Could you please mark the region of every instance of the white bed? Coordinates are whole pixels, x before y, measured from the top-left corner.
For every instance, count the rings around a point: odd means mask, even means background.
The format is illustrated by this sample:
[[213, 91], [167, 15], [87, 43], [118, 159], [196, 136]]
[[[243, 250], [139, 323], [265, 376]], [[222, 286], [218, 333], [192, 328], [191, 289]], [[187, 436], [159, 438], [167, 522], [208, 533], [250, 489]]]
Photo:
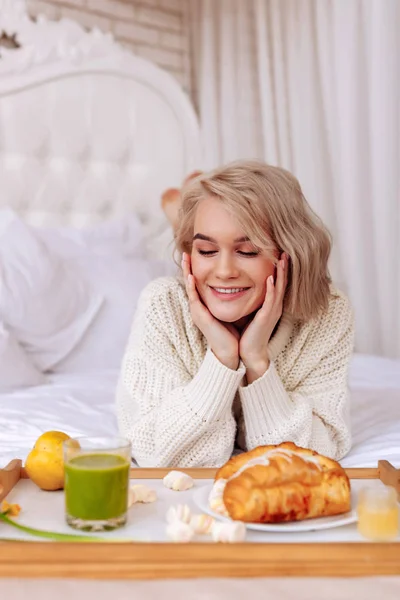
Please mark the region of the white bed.
[[[0, 0], [0, 28], [11, 38], [16, 34], [20, 49], [0, 49], [0, 259], [4, 281], [0, 296], [0, 355], [0, 403], [0, 468], [13, 458], [25, 458], [39, 434], [55, 428], [71, 435], [116, 433], [114, 394], [120, 360], [139, 292], [152, 277], [175, 272], [170, 250], [171, 232], [160, 208], [160, 195], [168, 186], [176, 187], [191, 170], [202, 167], [197, 120], [190, 102], [174, 80], [159, 68], [122, 50], [110, 37], [97, 31], [87, 33], [70, 20], [52, 24], [40, 18], [34, 23], [28, 20], [21, 0]], [[344, 466], [375, 466], [377, 458], [387, 459], [400, 468], [400, 362], [371, 356], [355, 355], [352, 365], [350, 382], [352, 395], [353, 449], [343, 462]], [[108, 593], [93, 582], [63, 583], [62, 591], [50, 582], [7, 582], [1, 588], [13, 598], [25, 597], [26, 584], [42, 598], [55, 593], [60, 597]], [[190, 582], [169, 582], [163, 590], [190, 598], [232, 596], [232, 581], [206, 581], [194, 591]], [[159, 597], [161, 586], [156, 583], [121, 583], [121, 597]], [[374, 579], [371, 584], [364, 580], [365, 599], [370, 591], [380, 589], [386, 599], [400, 587], [397, 578]], [[309, 587], [294, 580], [291, 589], [301, 599], [300, 588], [309, 599], [319, 587], [317, 578]], [[237, 586], [258, 597], [265, 597], [265, 584], [260, 580]], [[293, 597], [284, 581], [269, 584], [272, 597]], [[46, 336], [40, 335], [40, 323], [46, 328]], [[60, 313], [67, 321], [59, 327]], [[62, 289], [68, 299], [60, 301]], [[47, 266], [40, 271], [40, 260]], [[79, 298], [72, 295], [79, 288]]]
[[[0, 433], [0, 467], [13, 458], [25, 458], [39, 435], [48, 430], [62, 430], [72, 436], [81, 435], [105, 435], [117, 432], [114, 398], [118, 369], [110, 369], [99, 373], [67, 374], [55, 374], [50, 377], [50, 381], [44, 385], [1, 394]], [[350, 379], [353, 438], [353, 449], [341, 463], [345, 466], [375, 467], [378, 458], [391, 461], [394, 466], [400, 468], [400, 365], [398, 361], [363, 355], [355, 355], [352, 362]]]

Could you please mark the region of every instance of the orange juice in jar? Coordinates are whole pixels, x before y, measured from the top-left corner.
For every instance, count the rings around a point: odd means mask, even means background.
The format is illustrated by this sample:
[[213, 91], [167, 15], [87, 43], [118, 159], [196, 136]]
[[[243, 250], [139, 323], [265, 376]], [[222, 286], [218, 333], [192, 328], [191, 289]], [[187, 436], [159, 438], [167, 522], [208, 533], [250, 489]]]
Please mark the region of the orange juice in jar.
[[358, 516], [358, 530], [361, 535], [366, 538], [375, 541], [388, 541], [393, 540], [399, 535], [399, 509], [396, 492], [392, 487], [371, 488], [363, 488], [359, 494], [357, 510]]

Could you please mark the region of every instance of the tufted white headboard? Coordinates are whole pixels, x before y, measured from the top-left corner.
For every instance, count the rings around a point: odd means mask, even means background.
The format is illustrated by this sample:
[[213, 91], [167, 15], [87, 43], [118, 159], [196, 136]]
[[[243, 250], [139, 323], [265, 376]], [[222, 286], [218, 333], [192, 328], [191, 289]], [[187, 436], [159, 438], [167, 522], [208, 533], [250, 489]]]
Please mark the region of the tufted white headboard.
[[0, 31], [17, 42], [18, 48], [0, 47], [0, 207], [11, 206], [29, 222], [37, 225], [58, 224], [72, 224], [78, 226], [115, 217], [133, 211], [140, 216], [152, 241], [153, 255], [160, 255], [170, 237], [170, 232], [160, 205], [160, 194], [168, 187], [176, 187], [191, 170], [201, 168], [198, 123], [189, 99], [170, 75], [151, 63], [133, 55], [118, 45], [110, 34], [105, 34], [95, 29], [87, 33], [75, 22], [65, 19], [55, 23], [40, 17], [34, 22], [26, 15], [24, 0], [0, 0]]

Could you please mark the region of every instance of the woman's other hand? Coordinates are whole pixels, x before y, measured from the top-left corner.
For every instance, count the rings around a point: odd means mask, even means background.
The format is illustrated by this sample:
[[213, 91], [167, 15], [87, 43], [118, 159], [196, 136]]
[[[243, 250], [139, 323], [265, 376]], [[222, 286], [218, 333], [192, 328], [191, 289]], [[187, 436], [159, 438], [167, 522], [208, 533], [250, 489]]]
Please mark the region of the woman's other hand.
[[191, 262], [190, 257], [187, 253], [183, 253], [182, 260], [182, 267], [186, 290], [188, 295], [191, 314], [193, 321], [203, 334], [207, 340], [209, 347], [221, 363], [233, 370], [237, 370], [239, 363], [239, 333], [233, 325], [229, 324], [224, 324], [216, 319], [202, 302], [197, 291], [195, 279], [191, 271]]
[[266, 292], [263, 304], [254, 317], [245, 328], [241, 336], [239, 344], [239, 354], [246, 368], [247, 383], [249, 384], [263, 375], [269, 367], [268, 344], [275, 327], [281, 317], [283, 309], [283, 303], [287, 282], [288, 262], [288, 258], [283, 252], [277, 266], [277, 275], [275, 285], [272, 275], [268, 277], [266, 284]]

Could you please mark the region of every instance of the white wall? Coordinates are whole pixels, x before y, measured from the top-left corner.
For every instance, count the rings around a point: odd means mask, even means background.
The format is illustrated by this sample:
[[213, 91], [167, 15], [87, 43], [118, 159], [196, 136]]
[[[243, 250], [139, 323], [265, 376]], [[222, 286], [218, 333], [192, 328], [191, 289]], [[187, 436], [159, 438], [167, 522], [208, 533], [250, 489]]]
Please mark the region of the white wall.
[[188, 41], [185, 12], [186, 0], [27, 0], [28, 10], [31, 15], [44, 14], [50, 19], [71, 18], [87, 28], [97, 27], [102, 30], [112, 32], [116, 39], [135, 53], [156, 63], [171, 73], [180, 83], [185, 90], [190, 94], [190, 67]]

